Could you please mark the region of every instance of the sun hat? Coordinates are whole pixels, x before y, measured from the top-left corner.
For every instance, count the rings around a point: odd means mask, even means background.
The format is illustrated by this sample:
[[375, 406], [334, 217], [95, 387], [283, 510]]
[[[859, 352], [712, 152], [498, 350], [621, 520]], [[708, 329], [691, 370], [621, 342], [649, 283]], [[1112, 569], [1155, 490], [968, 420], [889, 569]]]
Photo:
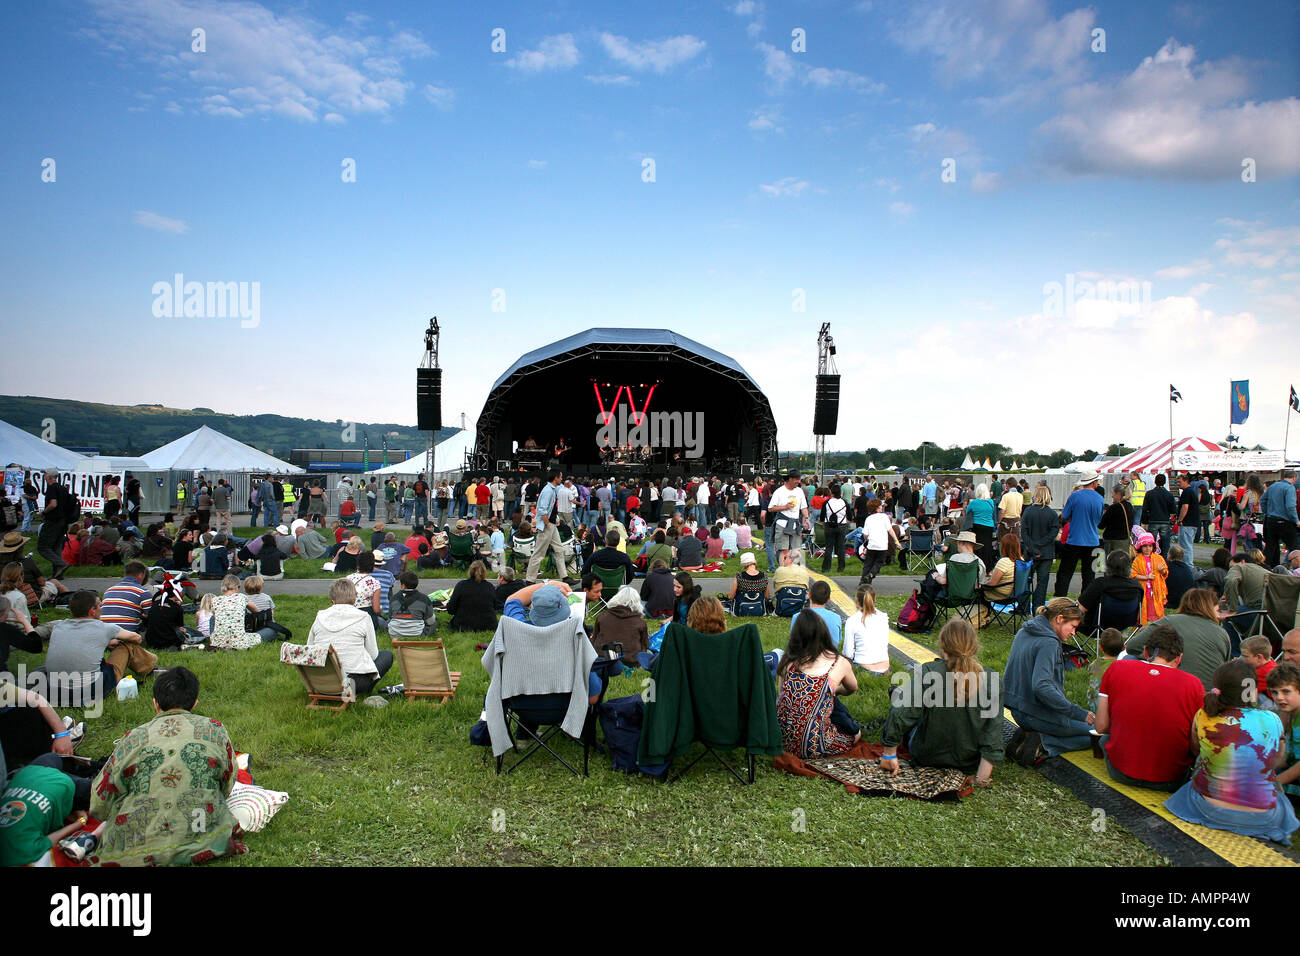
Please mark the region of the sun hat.
[[544, 627], [559, 623], [570, 616], [568, 601], [558, 587], [548, 585], [540, 588], [532, 595], [530, 620], [533, 625]]
[[12, 531], [5, 534], [3, 538], [3, 544], [0, 548], [0, 553], [11, 553], [21, 550], [31, 538], [22, 535], [16, 531]]
[[304, 519], [295, 519], [290, 526], [290, 532], [294, 534], [300, 529], [309, 527], [309, 523]]
[[467, 526], [466, 520], [462, 518], [457, 520], [455, 527], [455, 531], [462, 531], [466, 530]]
[[282, 536], [287, 536], [289, 533], [289, 528], [283, 524], [279, 524], [276, 529], [276, 533]]
[[382, 564], [388, 559], [382, 550], [377, 549], [372, 551], [372, 555], [377, 564]]
[[1100, 480], [1100, 475], [1093, 469], [1083, 473], [1077, 481], [1075, 487], [1077, 488], [1087, 486]]
[[973, 531], [963, 531], [954, 536], [953, 540], [959, 543], [966, 543], [975, 545], [979, 544], [978, 538]]
[[751, 552], [743, 552], [740, 556], [740, 563], [742, 566], [747, 565], [752, 565], [756, 564], [756, 560], [755, 555]]

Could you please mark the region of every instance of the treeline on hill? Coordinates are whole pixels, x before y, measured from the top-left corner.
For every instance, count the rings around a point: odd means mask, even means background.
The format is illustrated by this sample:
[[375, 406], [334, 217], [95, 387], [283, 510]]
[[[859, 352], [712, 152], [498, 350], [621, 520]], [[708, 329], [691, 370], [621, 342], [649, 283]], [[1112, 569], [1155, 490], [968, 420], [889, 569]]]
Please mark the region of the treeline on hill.
[[[1113, 443], [1102, 453], [1089, 448], [1078, 453], [1063, 448], [1050, 452], [1040, 452], [1035, 450], [1015, 451], [1004, 444], [988, 443], [970, 446], [929, 447], [910, 449], [888, 449], [870, 448], [860, 452], [826, 452], [826, 470], [866, 470], [872, 463], [879, 471], [894, 466], [901, 470], [912, 467], [934, 470], [957, 470], [968, 454], [973, 461], [982, 464], [986, 458], [992, 463], [1001, 462], [1005, 471], [1015, 462], [1027, 467], [1060, 467], [1077, 460], [1093, 460], [1098, 454], [1121, 456], [1137, 449]], [[787, 456], [791, 466], [806, 469], [812, 467], [814, 459], [812, 452], [792, 452]]]
[[[344, 420], [328, 422], [269, 414], [247, 416], [220, 413], [208, 408], [177, 409], [156, 405], [119, 406], [40, 397], [0, 396], [3, 409], [0, 418], [37, 436], [42, 436], [47, 418], [53, 420], [55, 443], [67, 447], [95, 447], [104, 455], [136, 456], [174, 440], [205, 424], [234, 439], [286, 460], [293, 448], [361, 448], [367, 435], [374, 460], [379, 461], [383, 435], [388, 434], [389, 449], [423, 450], [426, 436], [412, 426], [392, 423], [355, 423], [354, 445], [343, 442]], [[439, 441], [459, 430], [445, 427], [438, 434]]]

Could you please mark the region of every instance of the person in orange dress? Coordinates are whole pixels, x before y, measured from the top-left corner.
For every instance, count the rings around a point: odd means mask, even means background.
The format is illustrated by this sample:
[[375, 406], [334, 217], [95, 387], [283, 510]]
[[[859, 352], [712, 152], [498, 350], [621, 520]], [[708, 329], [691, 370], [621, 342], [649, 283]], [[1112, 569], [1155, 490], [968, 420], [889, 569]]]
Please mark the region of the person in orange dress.
[[1138, 536], [1136, 543], [1138, 554], [1133, 560], [1131, 577], [1143, 585], [1144, 595], [1140, 611], [1140, 622], [1142, 626], [1163, 617], [1167, 593], [1168, 566], [1164, 558], [1155, 552], [1155, 539], [1150, 533], [1144, 532]]

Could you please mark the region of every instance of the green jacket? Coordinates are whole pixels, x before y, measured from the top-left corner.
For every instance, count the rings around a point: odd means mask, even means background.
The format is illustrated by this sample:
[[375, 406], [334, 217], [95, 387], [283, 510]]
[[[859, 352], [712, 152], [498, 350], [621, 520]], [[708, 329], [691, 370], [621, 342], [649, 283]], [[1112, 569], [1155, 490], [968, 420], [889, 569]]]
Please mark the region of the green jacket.
[[696, 739], [722, 751], [742, 747], [750, 754], [780, 755], [784, 749], [776, 713], [775, 685], [763, 657], [763, 648], [757, 628], [752, 622], [719, 635], [704, 635], [676, 622], [667, 628], [660, 655], [652, 671], [651, 696], [646, 705], [637, 761], [644, 765], [661, 764], [686, 752]]
[[884, 746], [897, 746], [905, 742], [914, 727], [915, 733], [908, 746], [913, 762], [921, 766], [952, 767], [969, 773], [977, 770], [981, 756], [995, 764], [1003, 761], [1002, 708], [998, 672], [985, 667], [986, 695], [981, 703], [978, 698], [968, 706], [949, 706], [949, 693], [954, 687], [944, 660], [938, 659], [926, 663], [912, 673], [912, 678], [895, 689], [882, 739]]

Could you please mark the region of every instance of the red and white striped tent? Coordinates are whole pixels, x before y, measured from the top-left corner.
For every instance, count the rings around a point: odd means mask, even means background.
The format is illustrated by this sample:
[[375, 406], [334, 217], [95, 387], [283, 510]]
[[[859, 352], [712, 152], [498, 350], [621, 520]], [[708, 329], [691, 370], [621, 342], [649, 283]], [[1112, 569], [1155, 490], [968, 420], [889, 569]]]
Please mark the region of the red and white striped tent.
[[1147, 473], [1167, 471], [1171, 468], [1174, 451], [1224, 451], [1223, 447], [1215, 442], [1193, 437], [1165, 440], [1153, 443], [1118, 459], [1104, 463], [1098, 466], [1099, 473], [1123, 473], [1136, 472]]

